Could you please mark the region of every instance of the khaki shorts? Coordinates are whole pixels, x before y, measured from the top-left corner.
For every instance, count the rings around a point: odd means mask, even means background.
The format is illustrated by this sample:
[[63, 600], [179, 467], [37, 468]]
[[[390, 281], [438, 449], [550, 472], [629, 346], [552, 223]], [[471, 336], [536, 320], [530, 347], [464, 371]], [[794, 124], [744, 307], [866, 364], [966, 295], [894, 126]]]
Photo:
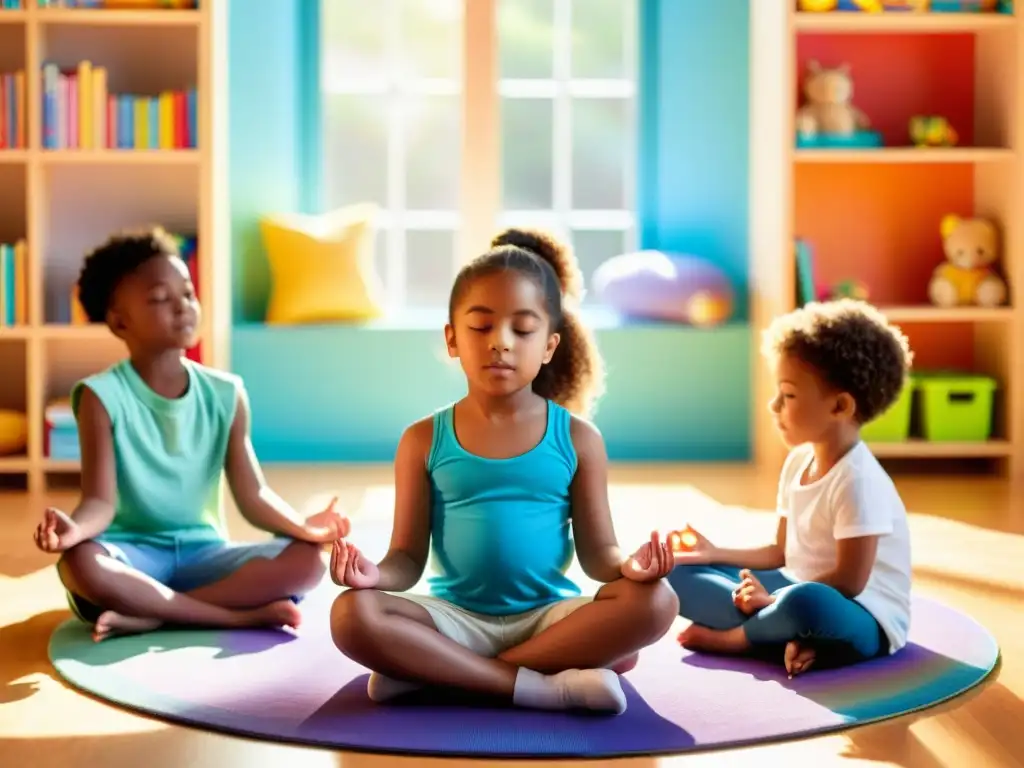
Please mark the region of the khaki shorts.
[[522, 613], [502, 616], [482, 614], [467, 610], [442, 599], [427, 595], [404, 592], [390, 594], [417, 603], [428, 611], [438, 631], [443, 635], [481, 656], [493, 658], [508, 649], [516, 646], [537, 635], [581, 607], [592, 602], [592, 597], [569, 598]]

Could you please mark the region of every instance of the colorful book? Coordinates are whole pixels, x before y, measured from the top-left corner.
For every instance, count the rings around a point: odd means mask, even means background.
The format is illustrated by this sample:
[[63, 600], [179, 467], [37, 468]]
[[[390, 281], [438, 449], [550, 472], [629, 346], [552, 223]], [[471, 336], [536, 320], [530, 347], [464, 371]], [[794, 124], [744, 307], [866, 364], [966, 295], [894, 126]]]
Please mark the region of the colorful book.
[[11, 327], [28, 324], [27, 259], [27, 248], [24, 239], [12, 244], [0, 244], [0, 327]]
[[109, 70], [90, 61], [82, 61], [73, 69], [62, 68], [51, 62], [44, 63], [41, 74], [42, 108], [42, 144], [44, 149], [79, 149], [170, 150], [194, 149], [198, 147], [197, 120], [198, 99], [195, 89], [182, 91], [166, 90], [156, 94], [130, 94], [109, 92]]
[[19, 71], [0, 74], [0, 150], [9, 149], [23, 149], [27, 148], [26, 117], [25, 78], [24, 71]]

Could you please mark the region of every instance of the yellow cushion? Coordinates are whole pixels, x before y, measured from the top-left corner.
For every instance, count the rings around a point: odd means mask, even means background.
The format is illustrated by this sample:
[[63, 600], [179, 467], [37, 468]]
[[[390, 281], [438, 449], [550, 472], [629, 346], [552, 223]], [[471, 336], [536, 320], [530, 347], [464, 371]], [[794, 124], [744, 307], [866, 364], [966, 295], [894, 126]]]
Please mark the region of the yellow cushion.
[[261, 230], [271, 272], [270, 296], [265, 322], [278, 325], [329, 322], [348, 322], [368, 320], [381, 315], [383, 290], [374, 265], [374, 223], [377, 207], [371, 204], [344, 207], [318, 216], [287, 214], [267, 216], [261, 220]]
[[28, 427], [26, 415], [20, 412], [8, 410], [0, 410], [0, 455], [12, 455], [24, 453], [26, 447]]

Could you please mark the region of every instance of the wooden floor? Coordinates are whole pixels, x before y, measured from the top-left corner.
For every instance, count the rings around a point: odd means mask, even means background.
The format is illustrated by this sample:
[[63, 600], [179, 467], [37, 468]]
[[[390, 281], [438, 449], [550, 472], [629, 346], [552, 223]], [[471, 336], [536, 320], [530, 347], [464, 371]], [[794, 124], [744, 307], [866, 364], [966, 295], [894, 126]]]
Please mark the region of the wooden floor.
[[[965, 610], [992, 630], [1002, 647], [1003, 659], [997, 678], [973, 695], [917, 716], [819, 738], [690, 757], [614, 761], [620, 768], [654, 768], [658, 766], [821, 765], [1000, 768], [1024, 764], [1024, 494], [995, 479], [908, 478], [898, 481], [912, 515], [916, 589]], [[68, 615], [52, 565], [53, 559], [33, 550], [30, 533], [46, 503], [73, 505], [72, 495], [57, 492], [44, 499], [20, 494], [0, 495], [0, 765], [11, 768], [84, 766], [174, 768], [261, 768], [289, 763], [298, 768], [466, 765], [470, 761], [410, 759], [343, 754], [233, 738], [169, 725], [131, 714], [71, 691], [60, 682], [46, 659], [46, 643], [51, 630]], [[666, 525], [690, 518], [716, 540], [747, 541], [771, 534], [775, 521], [765, 511], [774, 503], [775, 477], [760, 477], [747, 467], [615, 468], [612, 497], [621, 539], [626, 543], [649, 532], [630, 529], [630, 510], [663, 509]], [[355, 516], [388, 516], [392, 499], [389, 469], [271, 469], [269, 477], [282, 495], [301, 508], [335, 491]], [[232, 533], [239, 538], [259, 538], [233, 515]]]

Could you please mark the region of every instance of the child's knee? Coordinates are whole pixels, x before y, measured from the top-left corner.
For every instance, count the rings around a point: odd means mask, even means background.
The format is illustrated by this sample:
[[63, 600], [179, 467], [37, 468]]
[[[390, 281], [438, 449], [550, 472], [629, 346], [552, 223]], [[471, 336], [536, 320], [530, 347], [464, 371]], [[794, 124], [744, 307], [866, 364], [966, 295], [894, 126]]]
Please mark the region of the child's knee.
[[84, 541], [63, 552], [56, 565], [58, 575], [62, 583], [67, 590], [80, 595], [89, 596], [96, 587], [101, 587], [102, 579], [98, 578], [99, 565], [96, 559], [106, 555], [105, 550], [95, 542], [89, 541]]
[[672, 590], [681, 598], [683, 594], [687, 591], [688, 586], [694, 582], [700, 575], [706, 572], [705, 567], [701, 565], [676, 565], [666, 578], [666, 579]]
[[330, 619], [331, 635], [336, 647], [344, 653], [359, 652], [360, 646], [366, 643], [368, 639], [367, 628], [372, 627], [379, 614], [379, 607], [376, 599], [379, 593], [375, 590], [349, 589], [339, 594], [332, 605]]
[[837, 597], [841, 597], [832, 587], [816, 582], [801, 582], [778, 592], [774, 609], [784, 613], [794, 625], [811, 630], [826, 621], [832, 601]]
[[622, 603], [630, 613], [630, 623], [635, 626], [642, 623], [648, 625], [651, 636], [659, 637], [667, 631], [679, 613], [679, 598], [673, 588], [663, 579], [647, 583], [639, 583], [624, 578], [615, 582], [615, 597], [622, 600]]
[[322, 580], [326, 567], [320, 546], [306, 542], [294, 541], [282, 552], [289, 571], [297, 583], [297, 588], [304, 591], [316, 587]]

